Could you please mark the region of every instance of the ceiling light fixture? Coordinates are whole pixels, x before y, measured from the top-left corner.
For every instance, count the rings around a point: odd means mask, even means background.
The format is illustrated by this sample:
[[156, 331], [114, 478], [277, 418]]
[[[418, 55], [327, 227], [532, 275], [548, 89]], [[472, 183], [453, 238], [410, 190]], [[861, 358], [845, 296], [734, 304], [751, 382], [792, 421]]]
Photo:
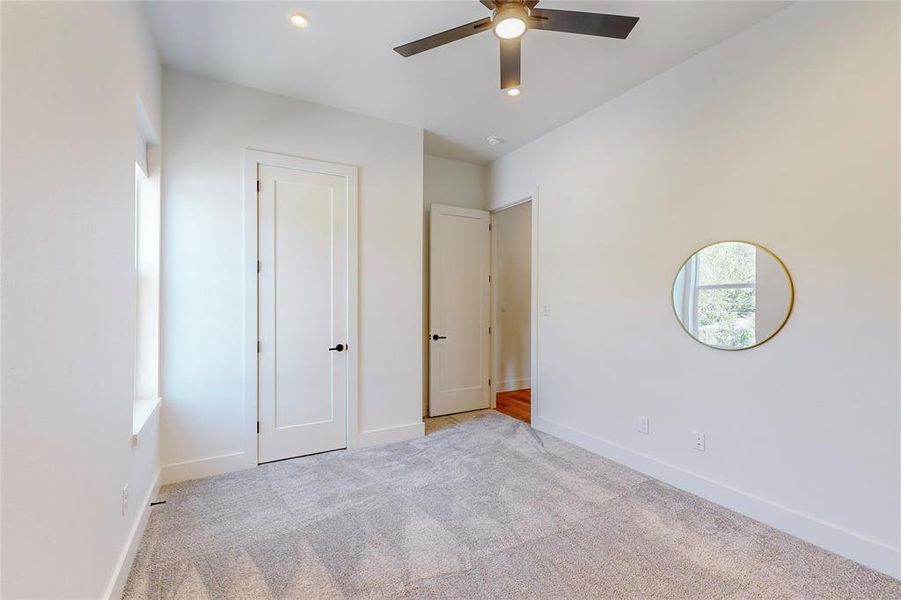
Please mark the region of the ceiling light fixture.
[[499, 6], [495, 12], [493, 20], [494, 24], [494, 32], [499, 38], [506, 39], [514, 39], [523, 35], [527, 29], [527, 21], [530, 13], [528, 8], [518, 3], [510, 3]]
[[303, 14], [295, 13], [290, 16], [289, 20], [291, 24], [297, 28], [301, 29], [306, 28], [309, 24], [308, 20]]
[[515, 88], [510, 88], [506, 90], [506, 94], [510, 97], [515, 97], [520, 96], [521, 92], [519, 88], [513, 87]]

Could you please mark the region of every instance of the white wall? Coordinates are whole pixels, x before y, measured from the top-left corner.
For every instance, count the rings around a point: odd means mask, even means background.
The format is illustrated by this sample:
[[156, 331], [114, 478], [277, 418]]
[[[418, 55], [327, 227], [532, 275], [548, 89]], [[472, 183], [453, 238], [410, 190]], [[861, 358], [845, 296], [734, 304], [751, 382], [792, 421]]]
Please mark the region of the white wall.
[[[535, 425], [899, 577], [899, 557], [899, 207], [899, 6], [891, 3], [798, 3], [492, 164], [492, 205], [499, 206], [539, 190], [539, 305], [549, 305], [549, 314], [539, 318], [539, 398]], [[697, 247], [725, 238], [758, 241], [782, 257], [797, 285], [795, 310], [785, 329], [766, 345], [744, 352], [722, 352], [699, 345], [684, 333], [672, 314], [670, 285], [682, 261]], [[692, 450], [693, 431], [706, 432], [707, 452]], [[639, 415], [651, 417], [651, 435], [637, 433]]]
[[486, 165], [477, 164], [430, 155], [424, 155], [424, 207], [427, 212], [432, 203], [475, 209], [485, 209], [487, 200], [488, 170]]
[[421, 435], [422, 345], [422, 205], [423, 171], [422, 130], [168, 70], [163, 72], [164, 140], [162, 299], [163, 329], [162, 344], [163, 448], [164, 479], [173, 480], [256, 465], [256, 434], [246, 417], [244, 391], [244, 308], [243, 187], [244, 149], [251, 149], [359, 166], [359, 423], [350, 423], [351, 437], [368, 443]]
[[422, 411], [423, 416], [428, 415], [429, 377], [428, 359], [429, 341], [425, 338], [429, 333], [429, 236], [430, 208], [433, 203], [475, 209], [485, 209], [487, 204], [488, 170], [486, 166], [429, 155], [424, 155], [423, 197], [423, 315], [423, 329], [425, 333], [423, 340], [423, 372]]
[[531, 346], [531, 219], [532, 203], [526, 202], [493, 214], [494, 261], [493, 304], [495, 311], [493, 323], [495, 390], [502, 391], [530, 388]]
[[[134, 195], [136, 95], [140, 97], [155, 131], [160, 132], [159, 63], [137, 5], [125, 3], [3, 3], [2, 8], [2, 339], [2, 598], [98, 598], [113, 590], [120, 562], [158, 473], [157, 420], [153, 416], [136, 447], [131, 445], [135, 354]], [[128, 514], [120, 514], [123, 485], [130, 485]]]
[[784, 323], [787, 309], [791, 302], [791, 289], [783, 268], [777, 261], [773, 260], [767, 251], [757, 247], [755, 255], [755, 290], [754, 319], [756, 340], [760, 341], [774, 332]]

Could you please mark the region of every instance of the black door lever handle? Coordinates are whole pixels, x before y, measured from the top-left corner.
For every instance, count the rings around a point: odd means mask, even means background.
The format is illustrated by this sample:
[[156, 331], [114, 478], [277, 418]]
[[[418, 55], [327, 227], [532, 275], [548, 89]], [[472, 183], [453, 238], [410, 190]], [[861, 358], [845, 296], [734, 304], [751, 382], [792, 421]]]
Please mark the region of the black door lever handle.
[[334, 351], [341, 352], [345, 349], [345, 345], [339, 343], [334, 347], [329, 348], [329, 351]]
[[447, 339], [446, 336], [442, 336], [435, 334], [432, 335], [432, 340], [436, 341], [442, 339]]

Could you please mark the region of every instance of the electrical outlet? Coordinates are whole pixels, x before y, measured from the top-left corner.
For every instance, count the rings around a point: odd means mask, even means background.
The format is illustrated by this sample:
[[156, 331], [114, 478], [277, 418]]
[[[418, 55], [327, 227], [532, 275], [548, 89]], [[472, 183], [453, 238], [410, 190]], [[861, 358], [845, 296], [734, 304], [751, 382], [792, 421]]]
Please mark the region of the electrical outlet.
[[643, 434], [649, 434], [649, 417], [645, 416], [641, 416], [639, 419], [639, 427], [638, 431]]
[[124, 517], [127, 513], [128, 507], [128, 483], [122, 488], [122, 514]]
[[706, 451], [706, 446], [705, 433], [695, 432], [694, 435], [694, 449], [702, 452]]

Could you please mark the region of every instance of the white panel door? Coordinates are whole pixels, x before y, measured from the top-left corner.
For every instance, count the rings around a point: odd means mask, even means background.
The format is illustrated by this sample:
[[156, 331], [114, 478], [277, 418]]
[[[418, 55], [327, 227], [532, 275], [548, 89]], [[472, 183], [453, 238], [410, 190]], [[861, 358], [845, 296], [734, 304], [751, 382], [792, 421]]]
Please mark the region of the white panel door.
[[342, 448], [347, 446], [348, 344], [355, 341], [348, 339], [349, 248], [349, 198], [347, 177], [298, 169], [259, 165], [258, 255], [260, 259], [259, 280], [259, 463]]
[[436, 416], [490, 407], [489, 374], [489, 332], [490, 216], [488, 212], [433, 204], [431, 208], [430, 241], [430, 383], [429, 415]]

